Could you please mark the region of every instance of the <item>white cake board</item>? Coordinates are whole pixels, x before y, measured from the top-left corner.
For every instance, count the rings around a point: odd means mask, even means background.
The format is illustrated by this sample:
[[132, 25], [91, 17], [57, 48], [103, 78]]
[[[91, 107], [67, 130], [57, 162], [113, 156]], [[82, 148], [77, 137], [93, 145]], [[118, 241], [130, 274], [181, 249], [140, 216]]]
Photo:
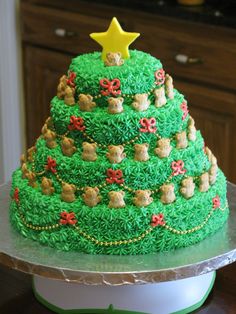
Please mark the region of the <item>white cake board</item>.
[[57, 313], [131, 313], [168, 314], [172, 313], [179, 314], [189, 313], [198, 308], [202, 305], [208, 296], [213, 286], [215, 278], [215, 271], [206, 274], [179, 280], [158, 283], [141, 285], [111, 286], [90, 286], [54, 280], [38, 276], [34, 276], [33, 286], [35, 295], [39, 302], [40, 302], [53, 311]]

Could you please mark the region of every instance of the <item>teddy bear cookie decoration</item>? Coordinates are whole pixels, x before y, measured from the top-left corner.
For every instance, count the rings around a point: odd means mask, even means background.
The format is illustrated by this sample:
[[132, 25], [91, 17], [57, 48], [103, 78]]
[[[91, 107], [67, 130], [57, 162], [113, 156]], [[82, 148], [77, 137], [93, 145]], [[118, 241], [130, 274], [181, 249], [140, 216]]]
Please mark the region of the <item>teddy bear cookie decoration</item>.
[[156, 107], [160, 107], [164, 106], [167, 102], [167, 100], [165, 94], [165, 89], [163, 86], [159, 88], [154, 90], [155, 100], [155, 105]]
[[91, 187], [86, 187], [84, 190], [84, 194], [82, 196], [85, 204], [90, 207], [96, 206], [101, 200], [101, 196], [99, 196], [99, 190], [96, 186], [95, 188]]
[[76, 151], [77, 150], [75, 146], [74, 145], [74, 140], [71, 138], [63, 137], [62, 141], [61, 142], [61, 147], [62, 151], [65, 156], [69, 156], [69, 157], [73, 155]]
[[52, 149], [56, 147], [57, 145], [57, 144], [56, 140], [57, 136], [55, 132], [50, 130], [51, 129], [48, 129], [44, 132], [43, 137], [45, 139], [47, 147]]
[[46, 195], [50, 195], [54, 193], [55, 190], [53, 186], [52, 180], [45, 177], [43, 177], [42, 180], [41, 185], [42, 193]]
[[141, 161], [143, 162], [149, 160], [150, 157], [149, 156], [148, 152], [149, 144], [147, 143], [143, 143], [145, 144], [135, 144], [134, 146], [135, 152], [134, 159], [137, 161]]
[[27, 158], [29, 162], [33, 162], [35, 151], [36, 153], [36, 148], [37, 147], [33, 146], [27, 150]]
[[168, 74], [166, 74], [165, 79], [165, 86], [166, 94], [169, 99], [173, 99], [174, 97], [174, 90], [173, 81], [172, 77]]
[[65, 94], [64, 99], [65, 104], [71, 106], [75, 105], [75, 100], [74, 96], [75, 92], [75, 89], [69, 86], [67, 86], [65, 90]]
[[183, 179], [181, 183], [180, 193], [187, 199], [192, 197], [194, 195], [195, 183], [194, 184], [193, 179], [192, 177], [188, 177], [188, 178]]
[[188, 146], [188, 142], [186, 133], [187, 132], [183, 131], [176, 134], [176, 148], [179, 149], [183, 149], [187, 147]]
[[134, 204], [138, 207], [145, 207], [152, 203], [153, 202], [153, 198], [149, 196], [153, 193], [149, 190], [138, 190], [136, 191], [135, 192], [135, 197], [133, 199]]
[[86, 161], [96, 161], [97, 157], [96, 151], [97, 145], [96, 143], [83, 142], [82, 145], [83, 150], [82, 155], [82, 159]]
[[70, 184], [63, 182], [62, 184], [62, 188], [61, 199], [66, 202], [70, 202], [68, 203], [75, 201], [76, 197], [75, 198], [76, 186], [72, 184]]
[[200, 192], [204, 192], [208, 191], [209, 187], [210, 187], [209, 184], [209, 176], [208, 172], [206, 172], [202, 174], [199, 179], [200, 179], [199, 186], [199, 190]]
[[147, 110], [150, 104], [150, 100], [148, 98], [148, 94], [136, 94], [134, 97], [134, 102], [132, 104], [133, 108], [137, 110], [138, 111], [143, 111]]
[[30, 169], [29, 171], [26, 167], [26, 164], [25, 167], [21, 167], [23, 168], [22, 173], [22, 177], [28, 179], [28, 185], [34, 188], [38, 187], [37, 186], [36, 177], [35, 173], [33, 173]]
[[93, 97], [91, 95], [87, 94], [88, 95], [82, 94], [80, 94], [79, 97], [78, 101], [79, 107], [81, 111], [91, 112], [96, 105], [95, 101], [94, 103], [93, 101]]
[[217, 160], [216, 158], [208, 147], [206, 147], [205, 150], [209, 160], [211, 164], [211, 166], [208, 173], [209, 173], [209, 182], [211, 185], [215, 183], [217, 176], [218, 165], [217, 164]]
[[111, 208], [120, 208], [125, 207], [124, 197], [125, 193], [124, 191], [110, 191], [108, 194], [109, 198], [109, 202], [108, 207]]
[[106, 55], [106, 60], [104, 62], [106, 66], [120, 66], [124, 64], [124, 60], [122, 58], [122, 54], [119, 52], [108, 52]]
[[111, 97], [109, 98], [108, 99], [108, 112], [111, 114], [117, 114], [123, 112], [123, 103], [124, 99], [123, 97], [113, 98], [115, 97]]
[[75, 97], [74, 99], [75, 90], [74, 88], [67, 85], [67, 77], [68, 76], [64, 75], [60, 78], [57, 88], [57, 96], [60, 100], [61, 99], [65, 98], [64, 99], [65, 104], [71, 106], [75, 104]]
[[57, 97], [61, 99], [63, 99], [65, 95], [65, 90], [67, 86], [67, 77], [68, 76], [64, 75], [60, 78], [59, 83], [57, 87]]
[[174, 185], [172, 184], [165, 184], [160, 187], [161, 195], [161, 202], [164, 204], [169, 204], [174, 202], [176, 198], [174, 191]]
[[21, 167], [22, 174], [22, 178], [25, 179], [26, 179], [29, 171], [27, 167], [26, 163], [23, 163]]
[[165, 158], [169, 156], [172, 149], [172, 146], [170, 144], [170, 139], [168, 138], [161, 138], [161, 139], [157, 141], [157, 149], [156, 147], [154, 151], [158, 157], [163, 158]]
[[196, 139], [196, 133], [195, 122], [193, 118], [191, 117], [189, 117], [188, 124], [188, 139], [191, 141], [195, 141]]
[[107, 157], [111, 163], [121, 163], [122, 161], [126, 156], [126, 154], [124, 152], [124, 147], [121, 145], [116, 145], [118, 146], [113, 145], [109, 145], [108, 148], [108, 152], [106, 154]]

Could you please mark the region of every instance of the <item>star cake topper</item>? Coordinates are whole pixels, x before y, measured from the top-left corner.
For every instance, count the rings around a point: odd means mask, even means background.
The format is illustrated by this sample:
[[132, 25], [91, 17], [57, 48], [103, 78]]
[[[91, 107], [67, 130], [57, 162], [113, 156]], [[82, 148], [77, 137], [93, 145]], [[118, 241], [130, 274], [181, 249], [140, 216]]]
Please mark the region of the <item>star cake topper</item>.
[[127, 59], [130, 57], [129, 50], [129, 45], [140, 35], [139, 33], [125, 32], [121, 27], [121, 26], [116, 18], [117, 17], [113, 17], [108, 29], [106, 32], [95, 33], [91, 33], [89, 36], [103, 47], [102, 54], [102, 60], [106, 61], [106, 55], [111, 52], [115, 53], [116, 52], [120, 52], [122, 56], [122, 58]]

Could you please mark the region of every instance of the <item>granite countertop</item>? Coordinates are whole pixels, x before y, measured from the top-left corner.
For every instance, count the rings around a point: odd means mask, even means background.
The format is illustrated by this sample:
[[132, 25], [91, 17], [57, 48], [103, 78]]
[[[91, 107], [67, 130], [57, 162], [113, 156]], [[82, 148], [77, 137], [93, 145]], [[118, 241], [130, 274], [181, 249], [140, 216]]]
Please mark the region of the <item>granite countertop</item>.
[[86, 0], [91, 2], [101, 3], [114, 6], [119, 5], [120, 8], [124, 7], [139, 11], [140, 10], [154, 13], [162, 15], [196, 22], [222, 26], [236, 28], [236, 0], [206, 0], [204, 5], [198, 6], [182, 6], [177, 3], [177, 0], [111, 0]]

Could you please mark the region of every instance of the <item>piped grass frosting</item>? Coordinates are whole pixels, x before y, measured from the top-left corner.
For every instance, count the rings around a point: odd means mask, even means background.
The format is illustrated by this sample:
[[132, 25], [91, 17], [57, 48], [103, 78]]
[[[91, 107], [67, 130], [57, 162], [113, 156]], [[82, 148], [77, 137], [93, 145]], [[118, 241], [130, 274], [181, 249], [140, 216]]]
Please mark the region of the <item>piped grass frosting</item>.
[[[10, 219], [14, 227], [26, 237], [57, 249], [67, 251], [73, 250], [90, 254], [144, 254], [170, 250], [188, 246], [198, 242], [216, 232], [226, 222], [229, 211], [226, 196], [226, 180], [212, 152], [205, 146], [201, 133], [197, 131], [183, 95], [173, 88], [172, 79], [164, 71], [160, 61], [146, 53], [139, 51], [130, 51], [130, 57], [120, 66], [106, 66], [102, 60], [99, 52], [79, 56], [72, 60], [68, 73], [59, 82], [57, 95], [52, 99], [50, 118], [43, 127], [41, 136], [36, 140], [35, 145], [21, 159], [22, 166], [14, 172], [11, 193]], [[82, 96], [88, 102], [87, 111], [82, 106]], [[110, 104], [117, 104], [110, 111]]]

